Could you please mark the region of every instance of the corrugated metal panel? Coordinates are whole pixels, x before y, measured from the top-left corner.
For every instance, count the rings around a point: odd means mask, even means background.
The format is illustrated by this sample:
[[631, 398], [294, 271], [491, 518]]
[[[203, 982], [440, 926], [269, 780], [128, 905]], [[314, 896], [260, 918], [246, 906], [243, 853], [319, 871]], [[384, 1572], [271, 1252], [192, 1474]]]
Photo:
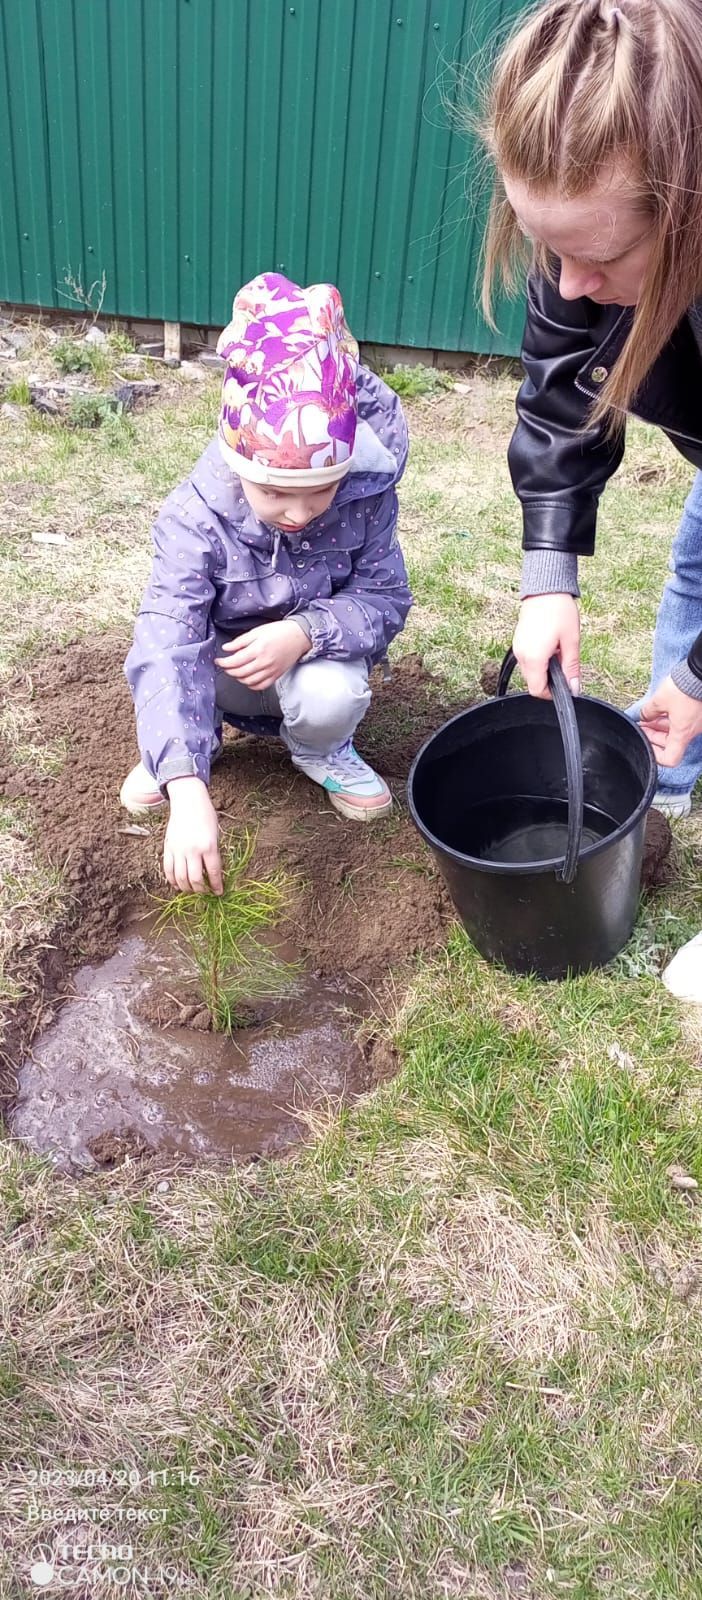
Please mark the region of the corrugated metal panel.
[[473, 204], [478, 158], [443, 106], [440, 89], [451, 85], [450, 63], [471, 58], [524, 0], [194, 0], [0, 0], [0, 298], [55, 307], [70, 304], [70, 277], [88, 287], [105, 276], [104, 312], [219, 326], [226, 321], [234, 289], [261, 269], [279, 268], [300, 281], [336, 280], [357, 338], [381, 343], [460, 350], [512, 352], [518, 344], [522, 308], [510, 308], [495, 339], [475, 312], [475, 288], [484, 206]]

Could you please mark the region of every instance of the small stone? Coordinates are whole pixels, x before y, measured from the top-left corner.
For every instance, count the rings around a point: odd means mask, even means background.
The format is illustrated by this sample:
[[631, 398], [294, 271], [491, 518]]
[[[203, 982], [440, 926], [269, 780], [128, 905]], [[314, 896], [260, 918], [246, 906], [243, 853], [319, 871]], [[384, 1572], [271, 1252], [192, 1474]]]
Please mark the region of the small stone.
[[529, 1586], [527, 1569], [521, 1561], [510, 1561], [504, 1571], [504, 1578], [510, 1596], [526, 1596]]
[[688, 1261], [681, 1266], [672, 1279], [670, 1286], [670, 1292], [676, 1298], [682, 1301], [687, 1301], [696, 1295], [702, 1285], [702, 1265], [695, 1261]]
[[241, 1005], [237, 1007], [235, 1017], [235, 1025], [238, 1030], [243, 1030], [254, 1027], [261, 1021], [261, 1014], [254, 1006]]
[[671, 1165], [667, 1170], [667, 1174], [674, 1189], [681, 1192], [692, 1192], [697, 1190], [699, 1186], [697, 1180], [683, 1169], [676, 1165]]
[[170, 1188], [170, 1183], [166, 1180], [161, 1180], [156, 1187], [158, 1193], [164, 1193], [168, 1192]]
[[12, 329], [8, 336], [10, 343], [14, 350], [15, 355], [28, 350], [32, 343], [32, 335], [25, 329], [17, 327]]
[[149, 379], [142, 380], [126, 380], [116, 386], [113, 395], [114, 400], [120, 404], [124, 411], [131, 411], [137, 408], [141, 403], [153, 400], [159, 391], [160, 385], [157, 381]]
[[635, 1063], [633, 1057], [627, 1052], [616, 1042], [607, 1047], [607, 1054], [608, 1058], [612, 1063], [626, 1071], [631, 1072], [635, 1070]]
[[186, 360], [181, 362], [180, 367], [181, 375], [189, 381], [204, 381], [206, 377], [206, 372], [203, 366], [199, 362]]
[[23, 408], [19, 405], [9, 402], [5, 402], [0, 407], [0, 415], [5, 421], [12, 422], [22, 421], [24, 414]]
[[200, 1005], [191, 1003], [181, 1007], [178, 1016], [178, 1020], [179, 1024], [185, 1026], [190, 1024], [194, 1016], [202, 1009]]
[[455, 393], [466, 395], [470, 393], [472, 388], [471, 384], [467, 382], [455, 381], [452, 386]]
[[31, 535], [31, 542], [43, 545], [57, 545], [64, 546], [68, 544], [68, 539], [65, 533], [50, 531], [33, 531]]
[[670, 1286], [670, 1279], [669, 1274], [665, 1266], [662, 1262], [653, 1260], [650, 1269], [652, 1280], [662, 1289], [668, 1291]]
[[94, 324], [86, 334], [83, 342], [88, 345], [99, 346], [106, 344], [107, 338], [104, 332]]

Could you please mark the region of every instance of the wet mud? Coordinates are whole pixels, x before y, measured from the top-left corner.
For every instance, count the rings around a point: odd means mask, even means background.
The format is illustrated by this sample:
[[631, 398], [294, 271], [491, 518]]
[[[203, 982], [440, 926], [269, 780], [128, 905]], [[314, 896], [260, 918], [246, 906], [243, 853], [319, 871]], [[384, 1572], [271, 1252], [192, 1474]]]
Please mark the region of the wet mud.
[[298, 952], [278, 941], [277, 952], [289, 965], [282, 994], [257, 1005], [246, 1026], [229, 1036], [192, 1026], [199, 1018], [189, 960], [174, 933], [154, 935], [153, 916], [135, 915], [128, 920], [113, 955], [104, 962], [79, 968], [51, 1023], [34, 1042], [18, 1071], [18, 1095], [9, 1123], [12, 1131], [63, 1171], [81, 1172], [114, 1162], [124, 1150], [143, 1154], [156, 1149], [200, 1159], [246, 1160], [283, 1154], [306, 1133], [306, 1112], [315, 1106], [348, 1100], [368, 1086], [368, 1065], [354, 1036], [367, 999], [363, 987], [350, 980], [321, 979], [293, 964]]
[[[174, 1026], [163, 973], [159, 998], [152, 956], [126, 918], [163, 884], [161, 861], [165, 820], [131, 833], [117, 798], [122, 778], [137, 758], [132, 707], [122, 668], [129, 637], [107, 635], [68, 646], [9, 685], [13, 702], [31, 704], [40, 739], [69, 742], [64, 769], [49, 779], [16, 767], [9, 749], [0, 754], [0, 794], [29, 802], [42, 858], [61, 869], [70, 897], [67, 915], [43, 954], [41, 980], [5, 1023], [0, 1084], [6, 1117], [16, 1134], [66, 1168], [85, 1168], [162, 1148], [196, 1159], [278, 1153], [305, 1136], [304, 1109], [320, 1099], [347, 1099], [395, 1071], [395, 1056], [382, 1035], [383, 1017], [400, 997], [415, 958], [438, 949], [453, 915], [446, 889], [405, 811], [405, 782], [421, 741], [457, 709], [414, 657], [398, 662], [388, 683], [375, 673], [373, 702], [356, 741], [363, 754], [384, 773], [396, 800], [394, 817], [373, 827], [343, 821], [318, 789], [294, 770], [280, 740], [251, 738], [227, 729], [224, 756], [213, 771], [212, 794], [223, 832], [254, 828], [257, 840], [252, 869], [257, 876], [283, 869], [292, 890], [285, 929], [305, 972], [302, 992], [228, 1042], [197, 1027], [196, 1005], [188, 1026]], [[364, 1050], [354, 1042], [363, 1023]]]

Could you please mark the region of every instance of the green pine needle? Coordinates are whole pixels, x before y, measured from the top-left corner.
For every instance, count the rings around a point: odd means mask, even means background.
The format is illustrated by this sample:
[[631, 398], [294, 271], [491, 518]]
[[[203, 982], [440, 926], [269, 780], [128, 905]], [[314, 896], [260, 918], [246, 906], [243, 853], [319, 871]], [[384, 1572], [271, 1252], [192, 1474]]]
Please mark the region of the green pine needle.
[[163, 903], [156, 925], [157, 934], [167, 927], [175, 928], [189, 951], [198, 979], [201, 996], [210, 1013], [214, 1030], [229, 1033], [238, 1025], [244, 1003], [276, 996], [289, 988], [298, 971], [294, 964], [282, 960], [262, 939], [263, 931], [276, 926], [288, 901], [287, 883], [282, 873], [268, 879], [253, 879], [247, 876], [257, 837], [246, 830], [241, 839], [230, 839], [223, 852], [223, 894], [178, 892]]

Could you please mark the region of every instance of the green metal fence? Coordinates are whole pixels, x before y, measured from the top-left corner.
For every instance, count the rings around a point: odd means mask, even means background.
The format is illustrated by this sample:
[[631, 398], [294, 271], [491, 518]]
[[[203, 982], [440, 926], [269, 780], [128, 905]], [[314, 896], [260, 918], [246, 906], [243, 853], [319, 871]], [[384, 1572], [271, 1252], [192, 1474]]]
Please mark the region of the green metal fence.
[[453, 93], [452, 63], [474, 59], [491, 35], [520, 6], [517, 0], [224, 0], [0, 0], [0, 299], [32, 305], [67, 307], [77, 286], [105, 285], [103, 309], [107, 313], [217, 326], [227, 320], [234, 290], [257, 271], [278, 268], [299, 281], [331, 280], [339, 283], [355, 335], [365, 341], [451, 350], [510, 353], [518, 346], [522, 307], [505, 308], [499, 336], [492, 335], [476, 312], [475, 284], [483, 217], [476, 153], [453, 123], [443, 98]]

